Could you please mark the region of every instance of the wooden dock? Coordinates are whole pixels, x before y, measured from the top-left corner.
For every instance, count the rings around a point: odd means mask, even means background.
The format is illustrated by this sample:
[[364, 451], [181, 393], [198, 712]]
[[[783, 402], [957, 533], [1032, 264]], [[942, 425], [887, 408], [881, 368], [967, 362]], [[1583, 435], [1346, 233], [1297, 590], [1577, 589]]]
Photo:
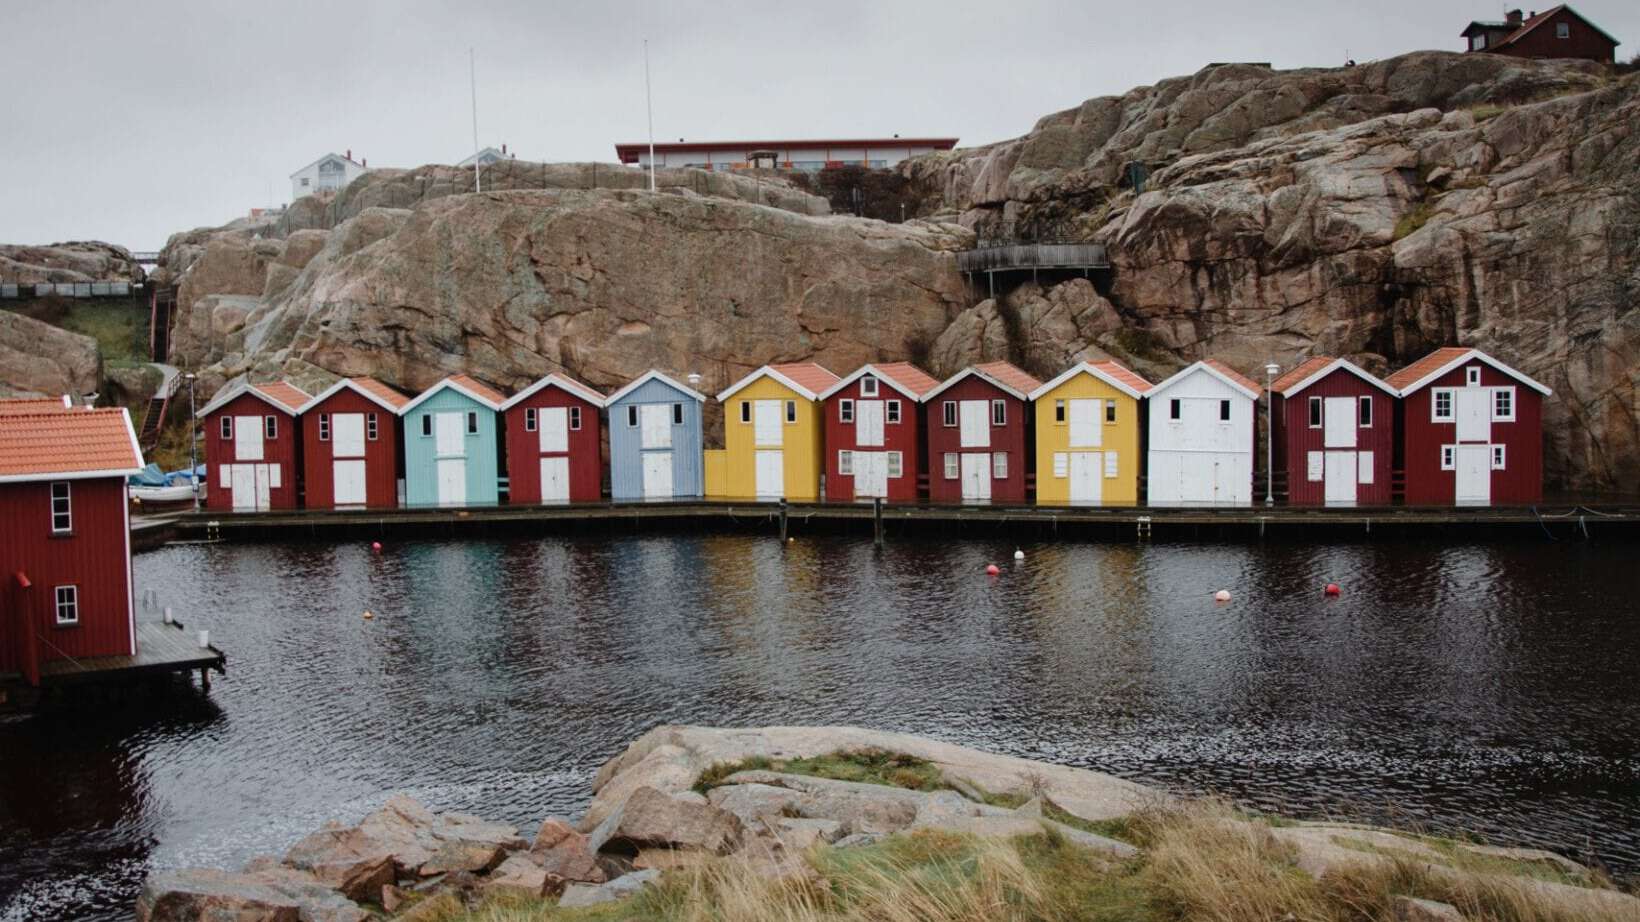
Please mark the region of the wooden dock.
[[225, 673], [226, 655], [215, 646], [199, 647], [195, 633], [187, 630], [179, 623], [141, 622], [136, 625], [137, 651], [136, 656], [110, 656], [75, 659], [59, 659], [40, 665], [41, 687], [114, 683], [169, 674], [186, 674], [198, 670], [204, 687], [209, 689], [209, 672]]

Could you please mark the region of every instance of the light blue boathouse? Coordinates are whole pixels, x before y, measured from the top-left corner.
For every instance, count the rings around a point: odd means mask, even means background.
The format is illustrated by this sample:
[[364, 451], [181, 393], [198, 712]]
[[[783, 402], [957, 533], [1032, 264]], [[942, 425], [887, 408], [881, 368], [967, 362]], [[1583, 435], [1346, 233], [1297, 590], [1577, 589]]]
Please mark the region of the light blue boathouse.
[[499, 500], [500, 435], [498, 430], [499, 410], [505, 396], [471, 377], [461, 374], [448, 376], [410, 401], [399, 412], [404, 424], [405, 496], [407, 507], [454, 507], [496, 505]]
[[616, 501], [657, 500], [700, 497], [704, 495], [702, 409], [706, 396], [653, 369], [619, 390], [607, 400], [611, 467], [611, 496]]

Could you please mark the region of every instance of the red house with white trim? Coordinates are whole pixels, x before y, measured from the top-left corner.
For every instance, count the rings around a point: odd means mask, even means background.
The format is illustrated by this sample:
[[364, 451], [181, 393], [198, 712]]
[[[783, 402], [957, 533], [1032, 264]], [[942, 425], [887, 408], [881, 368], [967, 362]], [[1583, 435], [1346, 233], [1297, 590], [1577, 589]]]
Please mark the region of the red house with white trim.
[[306, 402], [297, 412], [301, 422], [303, 507], [311, 509], [397, 508], [400, 473], [400, 429], [398, 412], [410, 399], [373, 377], [344, 378]]
[[0, 675], [19, 672], [30, 684], [39, 685], [41, 665], [54, 660], [135, 654], [136, 646], [130, 556], [126, 479], [144, 466], [127, 410], [120, 408], [67, 408], [59, 401], [0, 401]]
[[284, 381], [252, 385], [241, 381], [223, 388], [196, 416], [204, 421], [207, 497], [207, 509], [224, 512], [285, 510], [297, 508], [299, 491], [300, 433], [296, 415], [310, 399], [310, 395]]
[[[929, 498], [934, 503], [1026, 503], [1031, 421], [1027, 396], [1042, 385], [1041, 381], [1006, 361], [968, 366], [923, 395], [929, 464]], [[970, 478], [967, 490], [961, 476], [963, 455], [985, 455], [978, 468], [995, 473], [994, 455], [1001, 452], [1011, 459], [1002, 478]], [[997, 414], [994, 406], [1000, 400], [1003, 410]]]
[[1275, 472], [1285, 476], [1288, 503], [1295, 505], [1357, 506], [1388, 505], [1392, 502], [1397, 392], [1389, 385], [1346, 359], [1320, 355], [1303, 361], [1271, 384]]
[[1396, 424], [1401, 435], [1401, 466], [1405, 473], [1405, 502], [1410, 505], [1501, 505], [1538, 503], [1542, 497], [1542, 401], [1553, 392], [1546, 386], [1476, 349], [1448, 346], [1389, 376], [1386, 382], [1400, 394]]
[[509, 505], [528, 505], [599, 501], [602, 496], [602, 457], [600, 412], [606, 399], [593, 389], [565, 375], [552, 372], [501, 404], [508, 467]]
[[922, 395], [938, 386], [939, 381], [908, 362], [867, 364], [820, 393], [824, 422], [826, 499], [846, 502], [877, 497], [894, 502], [914, 502], [918, 497], [918, 474], [922, 467]]

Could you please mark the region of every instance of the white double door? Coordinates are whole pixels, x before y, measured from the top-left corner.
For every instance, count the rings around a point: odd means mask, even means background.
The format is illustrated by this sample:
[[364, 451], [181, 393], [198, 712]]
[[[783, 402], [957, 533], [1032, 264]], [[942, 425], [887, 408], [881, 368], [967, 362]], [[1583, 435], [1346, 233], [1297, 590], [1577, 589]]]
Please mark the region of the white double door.
[[227, 485], [231, 492], [233, 511], [269, 511], [271, 507], [270, 489], [278, 487], [279, 467], [265, 463], [237, 463], [228, 466]]
[[756, 450], [755, 455], [755, 486], [757, 498], [776, 499], [784, 497], [783, 451], [778, 450]]
[[461, 412], [438, 412], [434, 418], [436, 462], [437, 503], [441, 506], [462, 506], [466, 504], [465, 414]]
[[1323, 468], [1323, 497], [1326, 505], [1349, 506], [1357, 503], [1357, 485], [1359, 478], [1359, 461], [1356, 453], [1358, 428], [1357, 422], [1358, 406], [1355, 397], [1324, 397], [1323, 404], [1323, 433], [1325, 453]]
[[541, 407], [537, 412], [539, 463], [539, 501], [543, 504], [565, 503], [570, 500], [568, 444], [568, 409], [564, 407]]
[[856, 498], [887, 498], [888, 474], [888, 453], [880, 451], [855, 451], [852, 455], [854, 494]]
[[755, 458], [755, 487], [757, 498], [776, 499], [784, 496], [784, 478], [783, 451], [779, 448], [783, 443], [783, 400], [755, 400], [753, 408], [754, 418]]
[[1457, 505], [1482, 506], [1490, 504], [1491, 467], [1493, 446], [1489, 444], [1460, 444], [1455, 446], [1454, 456], [1455, 472], [1455, 493], [1454, 500]]
[[367, 500], [365, 450], [365, 419], [362, 413], [332, 414], [331, 420], [333, 505], [339, 507], [365, 505]]
[[965, 453], [960, 456], [960, 471], [962, 498], [964, 502], [988, 502], [991, 497], [992, 461], [990, 453], [986, 452]]
[[1068, 455], [1067, 475], [1069, 501], [1074, 504], [1098, 505], [1102, 500], [1103, 464], [1103, 453], [1096, 451], [1071, 451]]
[[648, 451], [642, 453], [642, 496], [646, 499], [665, 499], [674, 497], [673, 453], [669, 451]]

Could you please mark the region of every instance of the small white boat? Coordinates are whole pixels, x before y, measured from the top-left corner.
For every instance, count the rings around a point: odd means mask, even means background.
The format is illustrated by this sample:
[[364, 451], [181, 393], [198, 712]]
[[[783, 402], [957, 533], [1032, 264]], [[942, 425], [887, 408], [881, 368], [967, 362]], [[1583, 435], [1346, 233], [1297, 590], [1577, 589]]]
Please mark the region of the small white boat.
[[[179, 502], [191, 500], [193, 493], [192, 485], [185, 483], [160, 486], [129, 486], [129, 493], [131, 498], [139, 501], [155, 503], [160, 502]], [[203, 499], [203, 489], [201, 495]]]

